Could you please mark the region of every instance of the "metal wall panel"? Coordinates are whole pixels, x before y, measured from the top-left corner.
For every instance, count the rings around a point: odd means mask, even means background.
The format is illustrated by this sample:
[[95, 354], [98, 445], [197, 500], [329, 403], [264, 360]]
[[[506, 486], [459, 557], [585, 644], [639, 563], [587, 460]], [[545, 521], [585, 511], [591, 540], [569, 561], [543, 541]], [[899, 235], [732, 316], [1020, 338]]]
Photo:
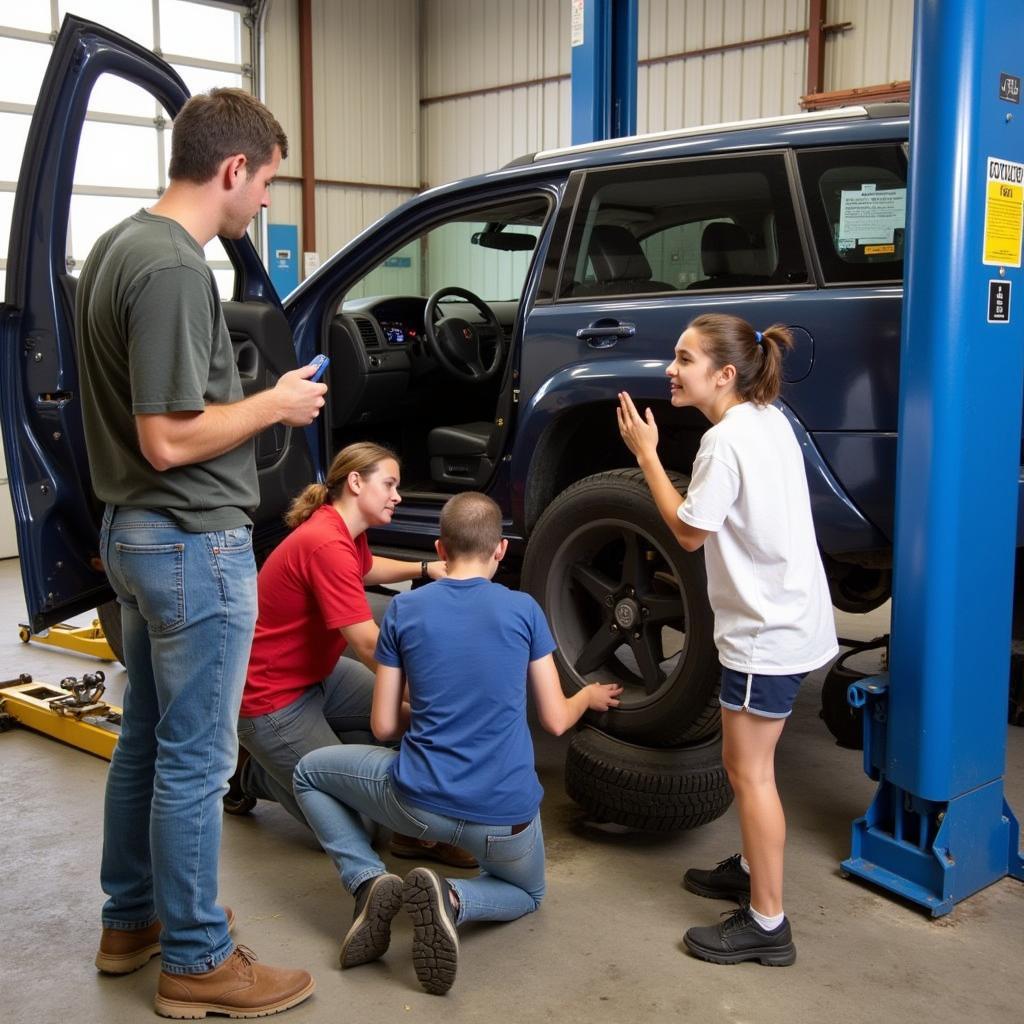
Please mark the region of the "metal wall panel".
[[893, 81], [904, 81], [910, 79], [913, 18], [913, 0], [830, 0], [828, 7], [828, 22], [852, 22], [853, 27], [844, 32], [830, 36], [825, 49], [825, 87], [827, 91], [881, 84]]
[[[571, 66], [569, 0], [422, 0], [423, 104], [421, 108], [423, 180], [432, 186], [495, 168], [522, 154], [571, 143], [569, 71]], [[461, 98], [452, 94], [482, 89], [498, 90]], [[537, 80], [566, 77], [544, 83]], [[526, 82], [513, 89], [502, 88]]]
[[[316, 249], [322, 262], [365, 227], [419, 190], [419, 0], [314, 0], [311, 6], [313, 53], [313, 106], [316, 191]], [[290, 154], [279, 172], [284, 177], [302, 176], [298, 0], [272, 0], [265, 21], [264, 67], [266, 100], [289, 136]], [[300, 225], [300, 249], [309, 249], [301, 236], [302, 194], [299, 183], [278, 182], [273, 189], [270, 221]], [[409, 187], [405, 191], [374, 188], [383, 184]]]
[[[798, 38], [717, 53], [690, 56], [640, 66], [638, 70], [638, 132], [651, 132], [681, 127], [798, 112], [806, 74], [806, 39]], [[640, 0], [638, 54], [641, 61], [801, 30], [807, 25], [807, 0]]]
[[316, 176], [322, 178], [419, 187], [418, 117], [419, 83], [419, 25], [417, 0], [318, 0], [312, 6]]
[[[296, 0], [271, 0], [264, 23], [262, 98], [281, 124], [289, 140], [289, 156], [282, 162], [279, 173], [284, 176], [300, 176], [302, 140], [300, 109], [298, 15]], [[278, 222], [301, 222], [301, 212], [297, 221], [281, 221], [272, 206], [271, 220]], [[278, 194], [286, 187], [280, 184], [274, 187], [273, 202], [277, 201]]]
[[[313, 0], [315, 143], [318, 178], [410, 186], [410, 192], [318, 185], [318, 251], [323, 259], [422, 184], [429, 186], [491, 170], [524, 153], [566, 145], [571, 141], [570, 0]], [[747, 40], [751, 47], [644, 64], [638, 68], [638, 132], [797, 112], [806, 86], [806, 38], [757, 44], [759, 38], [807, 29], [809, 0], [640, 0], [638, 49], [640, 61]], [[853, 29], [827, 38], [825, 88], [829, 90], [909, 78], [913, 1], [909, 0], [829, 0], [828, 22], [853, 21]], [[301, 175], [297, 0], [272, 0], [266, 21], [266, 97], [289, 133], [292, 154], [282, 167], [282, 175]], [[301, 223], [300, 189], [279, 184], [271, 219]]]

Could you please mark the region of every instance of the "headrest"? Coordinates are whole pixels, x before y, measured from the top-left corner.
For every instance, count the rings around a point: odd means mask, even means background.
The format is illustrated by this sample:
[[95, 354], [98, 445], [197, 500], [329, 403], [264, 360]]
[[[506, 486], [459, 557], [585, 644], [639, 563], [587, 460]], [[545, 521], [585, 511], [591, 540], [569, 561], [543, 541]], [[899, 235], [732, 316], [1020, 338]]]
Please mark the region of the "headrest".
[[712, 222], [703, 231], [701, 242], [701, 256], [704, 273], [709, 278], [728, 275], [735, 276], [770, 274], [770, 269], [766, 265], [767, 254], [752, 247], [747, 231], [739, 225], [726, 222]]
[[590, 242], [589, 255], [598, 282], [649, 280], [652, 276], [652, 269], [638, 241], [627, 228], [615, 225], [600, 225], [593, 228]]

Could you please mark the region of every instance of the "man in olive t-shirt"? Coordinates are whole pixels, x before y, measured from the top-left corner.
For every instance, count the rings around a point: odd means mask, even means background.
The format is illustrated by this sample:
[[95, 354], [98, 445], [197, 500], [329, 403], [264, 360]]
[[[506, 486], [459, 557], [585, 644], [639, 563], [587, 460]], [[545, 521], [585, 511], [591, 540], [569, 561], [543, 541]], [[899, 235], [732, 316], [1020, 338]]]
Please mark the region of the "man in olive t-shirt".
[[76, 296], [76, 325], [84, 427], [94, 490], [106, 504], [99, 550], [121, 607], [128, 681], [121, 732], [107, 778], [101, 880], [106, 898], [97, 968], [124, 975], [163, 953], [155, 1006], [166, 1017], [198, 1017], [209, 1011], [248, 1016], [272, 1014], [305, 1000], [315, 987], [309, 972], [257, 964], [228, 934], [230, 917], [216, 902], [223, 794], [237, 754], [236, 720], [256, 615], [256, 573], [248, 517], [259, 501], [252, 438], [275, 423], [304, 427], [318, 415], [326, 388], [310, 381], [308, 366], [286, 373], [269, 390], [244, 399], [213, 274], [202, 249], [215, 235], [240, 239], [255, 215], [269, 204], [268, 188], [288, 147], [282, 128], [263, 105], [241, 90], [220, 89], [190, 99], [174, 121], [168, 189], [156, 204], [118, 224], [98, 240], [83, 269]]

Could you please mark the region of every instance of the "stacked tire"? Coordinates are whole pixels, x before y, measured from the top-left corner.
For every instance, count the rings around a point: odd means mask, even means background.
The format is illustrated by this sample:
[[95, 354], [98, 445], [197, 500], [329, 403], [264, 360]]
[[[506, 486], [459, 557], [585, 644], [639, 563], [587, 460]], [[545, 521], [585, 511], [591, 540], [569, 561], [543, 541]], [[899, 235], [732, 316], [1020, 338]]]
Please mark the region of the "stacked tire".
[[591, 727], [584, 727], [574, 736], [567, 753], [565, 780], [567, 793], [596, 819], [646, 831], [663, 832], [691, 829], [715, 820], [730, 806], [733, 796], [721, 759], [719, 735], [690, 746], [676, 749], [643, 747], [614, 738]]
[[[620, 705], [599, 716], [589, 715], [567, 750], [566, 791], [593, 819], [638, 829], [661, 832], [694, 828], [722, 815], [733, 799], [721, 760], [718, 691], [720, 668], [713, 640], [713, 615], [708, 604], [703, 554], [683, 551], [661, 517], [639, 470], [615, 470], [584, 478], [568, 488], [548, 506], [531, 534], [523, 569], [523, 586], [543, 607], [557, 645], [555, 657], [564, 690], [569, 696], [592, 681], [621, 682], [625, 688]], [[682, 493], [689, 481], [673, 473], [673, 483]]]

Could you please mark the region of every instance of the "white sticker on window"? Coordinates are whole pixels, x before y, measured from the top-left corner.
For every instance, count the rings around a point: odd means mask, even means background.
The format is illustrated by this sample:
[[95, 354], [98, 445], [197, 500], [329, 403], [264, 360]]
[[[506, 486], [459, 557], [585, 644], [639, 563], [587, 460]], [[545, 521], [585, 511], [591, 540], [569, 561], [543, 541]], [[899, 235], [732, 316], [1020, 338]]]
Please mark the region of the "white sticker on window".
[[874, 184], [865, 184], [859, 191], [841, 191], [840, 217], [837, 248], [842, 249], [852, 248], [856, 245], [883, 245], [893, 243], [895, 230], [904, 228], [906, 215], [906, 189], [877, 189]]

